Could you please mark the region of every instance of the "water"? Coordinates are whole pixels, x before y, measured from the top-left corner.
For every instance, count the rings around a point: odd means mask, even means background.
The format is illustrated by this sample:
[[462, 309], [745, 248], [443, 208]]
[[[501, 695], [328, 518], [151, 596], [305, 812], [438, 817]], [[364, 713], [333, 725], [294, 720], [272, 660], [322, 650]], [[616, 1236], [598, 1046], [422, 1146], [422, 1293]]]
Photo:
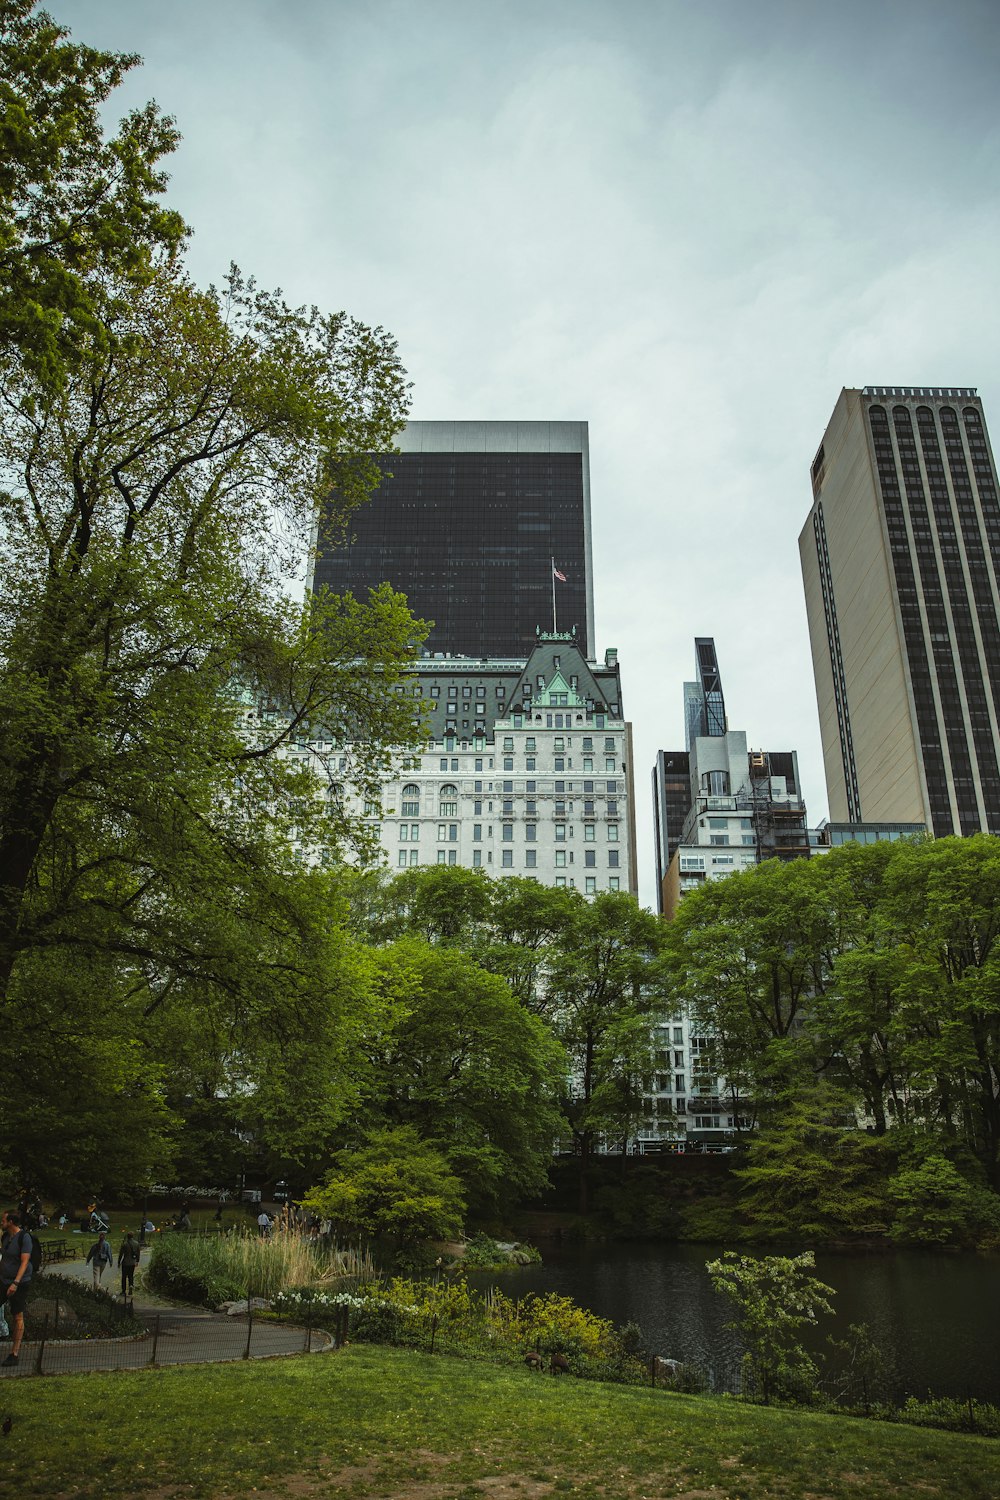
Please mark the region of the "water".
[[[933, 1254], [818, 1254], [816, 1275], [836, 1289], [834, 1318], [822, 1318], [811, 1348], [820, 1349], [829, 1333], [845, 1339], [849, 1323], [867, 1322], [886, 1359], [890, 1383], [896, 1397], [933, 1394], [1000, 1402], [1000, 1257]], [[642, 1328], [647, 1349], [667, 1357], [694, 1362], [706, 1369], [733, 1363], [741, 1351], [736, 1335], [724, 1326], [731, 1315], [728, 1304], [711, 1290], [704, 1263], [722, 1253], [722, 1246], [664, 1244], [660, 1245], [607, 1245], [543, 1249], [546, 1263], [515, 1272], [470, 1276], [477, 1285], [497, 1284], [510, 1296], [556, 1291], [618, 1324], [633, 1321]]]

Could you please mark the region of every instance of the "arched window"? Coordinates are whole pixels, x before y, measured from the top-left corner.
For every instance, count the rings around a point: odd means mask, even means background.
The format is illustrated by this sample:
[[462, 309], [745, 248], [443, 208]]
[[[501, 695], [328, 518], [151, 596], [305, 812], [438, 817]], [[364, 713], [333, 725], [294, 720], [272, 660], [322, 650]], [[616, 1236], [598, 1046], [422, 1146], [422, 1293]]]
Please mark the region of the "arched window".
[[411, 783], [403, 786], [401, 797], [401, 812], [403, 816], [419, 816], [420, 809], [419, 805], [420, 789], [417, 784]]
[[440, 789], [439, 816], [444, 817], [457, 816], [458, 808], [458, 788], [452, 784], [443, 784]]

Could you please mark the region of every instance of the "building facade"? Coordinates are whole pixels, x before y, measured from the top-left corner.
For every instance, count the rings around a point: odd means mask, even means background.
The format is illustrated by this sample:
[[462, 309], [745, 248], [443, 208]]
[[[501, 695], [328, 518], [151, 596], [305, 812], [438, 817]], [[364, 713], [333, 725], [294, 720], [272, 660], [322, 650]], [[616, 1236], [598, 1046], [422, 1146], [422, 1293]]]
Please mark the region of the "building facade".
[[842, 390], [812, 467], [813, 509], [799, 539], [831, 818], [836, 823], [921, 823], [935, 836], [1000, 831], [1000, 512], [996, 473], [982, 407], [974, 388], [872, 387]]
[[419, 661], [410, 688], [420, 699], [434, 739], [420, 755], [410, 756], [384, 788], [379, 833], [386, 864], [392, 870], [434, 863], [479, 868], [492, 875], [528, 875], [546, 885], [576, 888], [587, 896], [607, 890], [637, 892], [630, 724], [623, 717], [617, 652], [608, 650], [603, 665], [587, 662], [573, 636], [542, 634], [527, 661], [437, 656]]
[[[745, 732], [729, 729], [718, 659], [713, 638], [695, 639], [696, 679], [683, 685], [686, 750], [658, 752], [653, 778], [659, 911], [666, 920], [673, 918], [684, 895], [699, 885], [752, 867], [762, 860], [810, 857], [810, 841], [805, 806], [800, 796], [797, 754], [786, 751], [749, 750]], [[684, 1014], [658, 1029], [655, 1073], [648, 1081], [646, 1126], [640, 1137], [641, 1150], [682, 1142], [711, 1149], [731, 1140], [736, 1131], [751, 1124], [741, 1101], [712, 1070], [712, 1038], [700, 1034]]]
[[433, 623], [426, 645], [431, 653], [524, 660], [534, 648], [537, 630], [574, 633], [586, 658], [594, 651], [594, 631], [588, 426], [585, 422], [415, 422], [410, 422], [398, 437], [399, 453], [378, 457], [382, 479], [372, 498], [351, 517], [349, 541], [329, 540], [321, 517], [315, 541], [311, 586], [362, 595], [384, 581], [406, 595], [413, 614]]

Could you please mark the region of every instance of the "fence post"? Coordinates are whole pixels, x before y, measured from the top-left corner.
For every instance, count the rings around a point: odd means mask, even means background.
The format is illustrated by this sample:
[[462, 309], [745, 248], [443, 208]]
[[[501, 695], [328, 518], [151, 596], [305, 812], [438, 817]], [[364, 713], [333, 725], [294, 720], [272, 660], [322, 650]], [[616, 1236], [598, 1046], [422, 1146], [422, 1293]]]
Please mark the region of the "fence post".
[[307, 1306], [306, 1313], [306, 1326], [305, 1335], [304, 1352], [308, 1354], [311, 1350], [311, 1307]]
[[870, 1405], [869, 1390], [867, 1374], [865, 1373], [862, 1377], [863, 1401], [864, 1409], [866, 1418], [870, 1416]]
[[36, 1374], [42, 1374], [42, 1364], [48, 1331], [49, 1314], [45, 1314], [42, 1327], [42, 1334], [39, 1346], [38, 1355], [36, 1365]]
[[430, 1353], [433, 1354], [435, 1349], [435, 1344], [436, 1332], [438, 1324], [438, 1318], [436, 1312], [432, 1314], [431, 1325], [431, 1330]]
[[249, 1288], [247, 1293], [248, 1313], [248, 1326], [246, 1346], [243, 1357], [245, 1359], [250, 1359], [250, 1354], [253, 1322], [252, 1295]]
[[158, 1342], [160, 1330], [160, 1314], [156, 1313], [155, 1319], [152, 1350], [150, 1359], [150, 1363], [155, 1365], [157, 1356]]
[[55, 1304], [54, 1327], [54, 1334], [58, 1333], [59, 1320], [60, 1314], [60, 1302], [57, 1296]]
[[649, 1369], [650, 1371], [650, 1381], [651, 1387], [655, 1388], [656, 1382], [656, 1357], [654, 1354], [650, 1359]]
[[969, 1430], [974, 1433], [977, 1430], [974, 1410], [974, 1403], [973, 1399], [970, 1395], [967, 1400], [969, 1415]]

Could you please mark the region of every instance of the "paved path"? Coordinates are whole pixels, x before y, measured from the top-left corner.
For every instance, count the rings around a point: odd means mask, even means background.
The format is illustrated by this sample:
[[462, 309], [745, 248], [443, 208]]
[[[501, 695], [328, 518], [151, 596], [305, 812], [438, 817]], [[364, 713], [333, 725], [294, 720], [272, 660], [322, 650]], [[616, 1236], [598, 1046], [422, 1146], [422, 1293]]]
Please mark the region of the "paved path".
[[[41, 1373], [52, 1374], [102, 1370], [135, 1369], [154, 1363], [158, 1365], [223, 1361], [322, 1352], [332, 1347], [332, 1338], [323, 1331], [239, 1316], [233, 1317], [168, 1303], [142, 1288], [140, 1271], [135, 1302], [136, 1318], [150, 1331], [143, 1336], [104, 1340], [51, 1340], [23, 1343], [17, 1368], [0, 1368], [0, 1380]], [[72, 1276], [87, 1285], [92, 1281], [91, 1267], [71, 1261], [50, 1268], [54, 1273]], [[119, 1280], [105, 1274], [105, 1286], [110, 1290]]]

